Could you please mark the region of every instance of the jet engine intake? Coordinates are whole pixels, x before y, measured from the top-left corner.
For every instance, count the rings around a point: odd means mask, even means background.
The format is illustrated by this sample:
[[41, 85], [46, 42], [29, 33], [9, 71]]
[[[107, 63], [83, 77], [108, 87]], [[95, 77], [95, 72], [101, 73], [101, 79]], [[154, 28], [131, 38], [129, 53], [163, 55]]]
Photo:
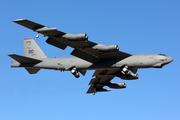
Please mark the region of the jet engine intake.
[[63, 37], [69, 40], [70, 41], [87, 41], [88, 40], [88, 36], [84, 33], [81, 33], [77, 34], [66, 34], [61, 37]]
[[106, 85], [110, 88], [118, 89], [125, 88], [126, 88], [126, 84], [122, 82], [118, 83], [109, 82], [111, 83], [108, 85]]

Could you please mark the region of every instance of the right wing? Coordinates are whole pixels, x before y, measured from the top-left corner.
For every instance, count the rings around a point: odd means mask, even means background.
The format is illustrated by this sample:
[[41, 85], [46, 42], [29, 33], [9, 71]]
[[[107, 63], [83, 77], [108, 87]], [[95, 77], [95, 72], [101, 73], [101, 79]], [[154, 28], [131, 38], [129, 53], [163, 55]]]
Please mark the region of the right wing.
[[88, 61], [92, 63], [98, 62], [103, 59], [123, 59], [127, 57], [131, 56], [131, 54], [120, 51], [117, 45], [109, 45], [109, 46], [101, 44], [96, 43], [89, 41], [87, 35], [83, 33], [77, 34], [71, 34], [67, 33], [57, 30], [57, 28], [52, 28], [30, 21], [26, 19], [18, 19], [20, 20], [15, 20], [14, 22], [30, 29], [34, 31], [42, 34], [49, 37], [46, 41], [47, 43], [59, 48], [63, 49], [63, 50], [68, 46], [75, 48], [71, 54], [84, 60]]
[[110, 82], [116, 75], [117, 72], [122, 71], [118, 69], [119, 70], [96, 70], [93, 76], [95, 76], [95, 78], [91, 79], [91, 80], [89, 84], [90, 85], [91, 85], [87, 92], [87, 93], [91, 93], [95, 94], [96, 92], [111, 91], [111, 89], [105, 89], [102, 87], [107, 86], [111, 88], [115, 88], [118, 89], [122, 88], [126, 88], [126, 84], [124, 83], [116, 83]]
[[33, 22], [26, 19], [20, 19], [12, 21], [14, 22], [28, 28], [32, 30], [40, 33], [45, 35], [45, 33], [53, 35], [57, 35], [61, 36], [65, 34], [64, 32], [57, 31], [57, 28], [50, 28], [46, 26]]

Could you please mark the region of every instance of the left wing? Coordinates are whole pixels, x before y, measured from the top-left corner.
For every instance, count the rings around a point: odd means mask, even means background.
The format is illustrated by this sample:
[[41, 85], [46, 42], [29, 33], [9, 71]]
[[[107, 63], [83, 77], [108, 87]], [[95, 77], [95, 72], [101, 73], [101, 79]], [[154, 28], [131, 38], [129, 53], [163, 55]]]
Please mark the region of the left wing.
[[26, 19], [18, 19], [20, 20], [15, 20], [14, 22], [19, 24], [30, 29], [34, 31], [42, 34], [49, 37], [46, 41], [48, 43], [59, 48], [63, 49], [63, 50], [68, 46], [75, 48], [71, 54], [75, 56], [90, 62], [94, 63], [99, 61], [103, 59], [114, 59], [119, 58], [123, 59], [127, 57], [131, 56], [131, 54], [120, 51], [119, 52], [119, 47], [116, 45], [105, 45], [92, 42], [88, 40], [88, 36], [84, 33], [76, 34], [71, 34], [56, 30], [58, 29], [56, 28], [52, 28], [30, 21]]
[[110, 82], [115, 76], [116, 73], [122, 70], [96, 70], [93, 76], [95, 76], [95, 78], [91, 79], [90, 83], [88, 84], [91, 85], [87, 92], [88, 93], [93, 93], [93, 96], [96, 92], [111, 91], [111, 89], [106, 89], [102, 88], [105, 86], [109, 86], [107, 87], [118, 89], [122, 88], [126, 88], [126, 84], [124, 83], [116, 83]]

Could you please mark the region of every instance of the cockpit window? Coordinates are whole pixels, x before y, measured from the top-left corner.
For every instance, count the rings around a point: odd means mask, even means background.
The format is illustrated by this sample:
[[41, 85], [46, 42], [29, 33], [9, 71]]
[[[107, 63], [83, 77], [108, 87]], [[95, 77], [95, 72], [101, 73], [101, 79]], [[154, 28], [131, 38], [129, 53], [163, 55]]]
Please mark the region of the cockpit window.
[[165, 54], [164, 54], [159, 54], [157, 55], [166, 56]]
[[160, 59], [160, 61], [165, 61], [165, 59]]

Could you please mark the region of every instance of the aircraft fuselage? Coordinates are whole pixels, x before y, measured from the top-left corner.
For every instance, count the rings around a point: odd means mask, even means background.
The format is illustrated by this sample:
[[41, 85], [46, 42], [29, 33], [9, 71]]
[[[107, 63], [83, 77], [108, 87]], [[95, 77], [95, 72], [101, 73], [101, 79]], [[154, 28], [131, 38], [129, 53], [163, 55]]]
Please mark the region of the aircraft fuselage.
[[16, 61], [13, 61], [11, 65], [11, 67], [29, 67], [45, 69], [65, 70], [67, 70], [72, 67], [76, 67], [78, 69], [94, 70], [101, 69], [114, 69], [119, 68], [125, 65], [126, 65], [131, 68], [131, 67], [142, 68], [161, 68], [165, 65], [169, 63], [174, 60], [170, 57], [168, 57], [163, 54], [137, 54], [133, 55], [124, 59], [102, 60], [104, 61], [102, 61], [97, 63], [93, 63], [95, 64], [86, 61], [79, 58], [74, 57], [58, 58], [45, 58], [40, 60], [44, 60], [42, 62], [35, 64], [21, 64]]

